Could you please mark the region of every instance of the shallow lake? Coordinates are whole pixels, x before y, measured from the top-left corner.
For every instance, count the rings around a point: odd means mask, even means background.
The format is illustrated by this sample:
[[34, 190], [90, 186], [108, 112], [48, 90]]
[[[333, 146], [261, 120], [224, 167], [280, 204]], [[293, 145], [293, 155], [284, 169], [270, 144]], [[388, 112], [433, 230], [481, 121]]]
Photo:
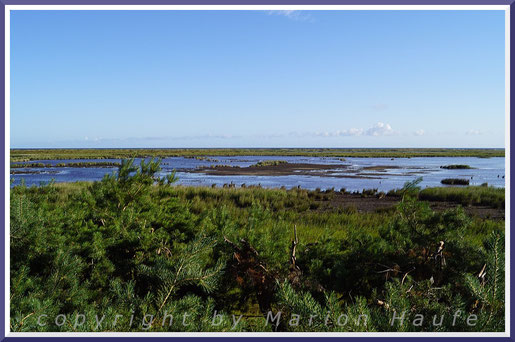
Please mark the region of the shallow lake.
[[[232, 182], [238, 186], [242, 184], [259, 185], [270, 188], [283, 186], [290, 188], [299, 186], [306, 189], [328, 189], [333, 187], [337, 190], [344, 188], [351, 192], [374, 188], [384, 191], [400, 188], [408, 181], [423, 177], [422, 187], [442, 186], [441, 180], [445, 178], [465, 178], [470, 180], [470, 185], [480, 185], [487, 182], [490, 186], [505, 187], [505, 158], [444, 157], [396, 158], [347, 158], [343, 161], [338, 158], [320, 157], [234, 156], [232, 157], [210, 157], [206, 160], [180, 157], [163, 158], [161, 175], [165, 175], [177, 169], [178, 183], [184, 185], [207, 186], [214, 184], [221, 186]], [[202, 166], [225, 165], [247, 167], [264, 160], [283, 160], [293, 164], [326, 164], [335, 165], [336, 169], [330, 175], [321, 170], [321, 176], [297, 174], [278, 176], [271, 175], [263, 176], [241, 175], [222, 176], [191, 172]], [[26, 185], [39, 185], [49, 182], [53, 179], [57, 182], [91, 181], [100, 180], [107, 173], [116, 172], [116, 168], [90, 167], [86, 168], [74, 167], [47, 167], [43, 168], [13, 168], [18, 174], [11, 174], [12, 186], [19, 185], [24, 178]], [[97, 159], [75, 160], [36, 160], [28, 162], [51, 164], [74, 162], [120, 162], [116, 159]], [[439, 167], [452, 164], [466, 164], [474, 169], [443, 169]], [[375, 166], [381, 167], [376, 169], [366, 169]]]

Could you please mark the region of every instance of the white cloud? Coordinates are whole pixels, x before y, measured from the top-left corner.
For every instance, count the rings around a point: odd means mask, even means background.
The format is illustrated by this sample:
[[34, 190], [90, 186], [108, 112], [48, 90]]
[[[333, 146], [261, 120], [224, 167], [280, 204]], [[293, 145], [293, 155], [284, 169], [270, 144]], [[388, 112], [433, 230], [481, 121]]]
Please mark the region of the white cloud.
[[479, 135], [483, 134], [480, 130], [472, 129], [470, 131], [469, 129], [466, 133], [466, 135]]
[[268, 15], [274, 15], [287, 17], [289, 19], [297, 21], [305, 21], [314, 22], [313, 18], [308, 14], [307, 15], [304, 11], [294, 10], [269, 10], [271, 11], [267, 11]]
[[323, 137], [329, 137], [350, 136], [358, 136], [363, 135], [364, 131], [362, 128], [349, 128], [351, 129], [333, 131], [331, 132], [327, 131], [319, 132], [321, 131], [315, 132], [310, 132], [302, 133], [294, 132], [290, 133], [290, 135], [295, 136], [302, 136]]
[[[393, 129], [390, 124], [386, 123], [378, 122], [370, 128], [366, 130], [362, 128], [352, 128], [343, 130], [331, 131], [306, 132], [302, 133], [296, 132], [292, 132], [288, 135], [299, 137], [333, 137], [356, 136], [388, 136], [398, 134]], [[421, 131], [423, 135], [423, 130], [416, 131], [418, 132]]]
[[414, 135], [419, 136], [421, 136], [425, 134], [425, 131], [422, 129], [420, 129], [416, 131], [415, 130]]
[[391, 124], [379, 122], [372, 127], [366, 130], [365, 134], [371, 136], [384, 136], [393, 135], [396, 133], [395, 132], [390, 125]]
[[364, 130], [361, 128], [349, 128], [351, 129], [340, 131], [338, 131], [338, 135], [341, 136], [358, 136], [363, 135]]

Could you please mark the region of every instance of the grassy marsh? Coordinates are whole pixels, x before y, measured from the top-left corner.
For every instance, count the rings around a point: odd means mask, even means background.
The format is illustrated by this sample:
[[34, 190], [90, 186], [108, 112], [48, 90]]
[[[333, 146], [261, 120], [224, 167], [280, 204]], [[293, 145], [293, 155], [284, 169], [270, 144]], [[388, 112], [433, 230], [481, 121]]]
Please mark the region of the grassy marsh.
[[381, 157], [390, 158], [433, 157], [479, 157], [483, 158], [498, 157], [505, 157], [505, 149], [479, 149], [411, 148], [317, 148], [286, 148], [264, 149], [256, 148], [248, 149], [238, 148], [216, 149], [177, 149], [169, 148], [167, 149], [11, 149], [11, 161], [51, 160], [66, 159], [112, 159], [158, 157], [195, 157], [238, 156], [301, 156], [324, 157], [360, 157], [364, 158], [371, 157], [377, 158]]

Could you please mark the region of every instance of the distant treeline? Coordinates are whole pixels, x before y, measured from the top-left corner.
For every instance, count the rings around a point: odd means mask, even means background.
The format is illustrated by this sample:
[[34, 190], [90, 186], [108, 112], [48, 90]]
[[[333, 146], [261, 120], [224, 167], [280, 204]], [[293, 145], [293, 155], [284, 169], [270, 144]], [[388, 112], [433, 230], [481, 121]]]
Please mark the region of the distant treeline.
[[254, 148], [187, 149], [175, 149], [168, 149], [11, 149], [11, 161], [51, 160], [66, 159], [111, 159], [163, 157], [191, 157], [224, 156], [300, 156], [323, 157], [369, 157], [400, 158], [423, 157], [479, 157], [483, 158], [496, 157], [505, 157], [505, 149], [456, 149], [434, 148], [374, 148], [370, 149], [360, 148], [333, 149], [329, 148], [270, 148], [266, 149]]

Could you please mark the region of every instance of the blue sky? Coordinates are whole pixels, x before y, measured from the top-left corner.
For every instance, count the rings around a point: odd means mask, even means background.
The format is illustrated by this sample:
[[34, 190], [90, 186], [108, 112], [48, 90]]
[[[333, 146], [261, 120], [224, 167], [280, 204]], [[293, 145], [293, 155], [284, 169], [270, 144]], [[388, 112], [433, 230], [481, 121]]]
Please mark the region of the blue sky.
[[495, 11], [13, 11], [11, 19], [11, 147], [504, 147], [504, 81], [504, 11]]

